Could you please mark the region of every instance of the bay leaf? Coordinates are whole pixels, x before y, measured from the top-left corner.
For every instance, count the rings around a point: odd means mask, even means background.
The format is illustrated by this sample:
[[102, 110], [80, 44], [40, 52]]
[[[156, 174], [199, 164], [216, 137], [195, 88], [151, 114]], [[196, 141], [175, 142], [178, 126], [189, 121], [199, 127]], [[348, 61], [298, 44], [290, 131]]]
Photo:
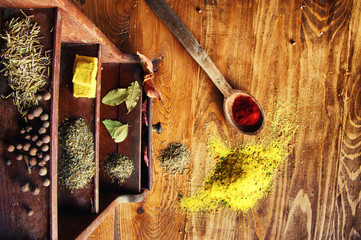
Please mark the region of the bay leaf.
[[140, 58], [141, 59], [141, 63], [143, 71], [147, 74], [152, 73], [154, 72], [153, 68], [153, 64], [151, 60], [147, 57], [139, 52], [137, 52], [137, 54]]
[[162, 100], [161, 96], [154, 83], [154, 75], [152, 74], [147, 74], [144, 78], [143, 84], [146, 94], [149, 98], [153, 98], [158, 99], [162, 101]]
[[136, 81], [135, 81], [130, 84], [132, 85], [128, 87], [127, 92], [128, 90], [128, 95], [126, 99], [126, 105], [128, 112], [128, 113], [137, 105], [140, 95], [140, 87], [138, 82]]
[[106, 119], [102, 121], [109, 133], [113, 140], [117, 143], [124, 141], [127, 136], [128, 132], [128, 124], [124, 124], [118, 121], [109, 119]]
[[126, 100], [128, 96], [128, 90], [124, 88], [119, 88], [110, 91], [103, 97], [102, 102], [104, 104], [112, 106], [115, 106], [120, 104]]
[[137, 54], [140, 58], [141, 60], [141, 64], [143, 71], [143, 79], [144, 77], [143, 83], [144, 89], [146, 93], [146, 94], [149, 98], [153, 98], [157, 99], [162, 100], [161, 97], [160, 93], [156, 87], [154, 83], [154, 71], [153, 62], [147, 57], [139, 52], [137, 52]]
[[114, 131], [114, 136], [113, 138], [116, 143], [118, 143], [124, 141], [128, 134], [129, 125], [127, 124], [125, 124], [117, 128], [115, 132]]

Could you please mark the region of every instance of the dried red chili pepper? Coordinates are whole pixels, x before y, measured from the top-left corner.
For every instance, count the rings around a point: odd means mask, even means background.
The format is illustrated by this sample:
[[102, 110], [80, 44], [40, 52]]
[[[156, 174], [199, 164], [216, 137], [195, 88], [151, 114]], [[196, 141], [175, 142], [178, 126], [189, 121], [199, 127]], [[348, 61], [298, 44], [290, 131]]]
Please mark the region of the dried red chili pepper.
[[257, 124], [260, 119], [261, 115], [261, 114], [260, 110], [258, 106], [251, 97], [241, 95], [236, 98], [233, 104], [232, 109], [233, 117], [236, 122], [240, 125], [247, 126], [251, 126]]

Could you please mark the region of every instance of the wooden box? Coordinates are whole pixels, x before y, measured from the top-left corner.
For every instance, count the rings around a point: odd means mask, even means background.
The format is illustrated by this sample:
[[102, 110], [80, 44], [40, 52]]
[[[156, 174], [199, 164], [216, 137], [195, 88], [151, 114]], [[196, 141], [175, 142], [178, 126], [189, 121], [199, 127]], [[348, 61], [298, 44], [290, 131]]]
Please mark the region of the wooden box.
[[[7, 152], [7, 146], [24, 140], [20, 132], [24, 128], [29, 124], [33, 125], [34, 130], [40, 128], [41, 121], [35, 120], [27, 122], [21, 117], [13, 103], [11, 98], [1, 99], [0, 106], [1, 113], [0, 118], [0, 195], [0, 238], [29, 239], [73, 239], [91, 224], [115, 200], [123, 195], [136, 196], [150, 188], [151, 178], [150, 168], [145, 163], [143, 159], [144, 149], [148, 148], [148, 158], [151, 159], [151, 128], [146, 127], [143, 121], [143, 107], [147, 106], [147, 117], [151, 125], [151, 102], [142, 91], [137, 107], [135, 107], [128, 115], [124, 104], [116, 107], [107, 106], [101, 103], [101, 98], [110, 90], [120, 87], [128, 87], [132, 81], [138, 81], [142, 87], [143, 73], [137, 56], [119, 53], [99, 30], [94, 30], [98, 35], [99, 42], [93, 40], [98, 36], [86, 37], [81, 41], [68, 35], [62, 35], [72, 31], [63, 25], [73, 19], [74, 23], [80, 30], [79, 21], [87, 28], [92, 24], [69, 1], [54, 1], [46, 6], [42, 3], [29, 3], [25, 1], [18, 3], [4, 1], [1, 5], [0, 25], [2, 30], [5, 22], [14, 17], [23, 15], [19, 7], [41, 27], [42, 44], [45, 50], [52, 50], [52, 62], [51, 71], [46, 88], [50, 91], [52, 96], [50, 101], [40, 101], [40, 105], [50, 116], [50, 126], [47, 133], [51, 135], [50, 150], [51, 159], [46, 166], [48, 172], [46, 176], [39, 176], [39, 166], [32, 167], [30, 175], [27, 163], [15, 160], [17, 154]], [[58, 138], [58, 125], [64, 118], [82, 117], [94, 134], [95, 154], [94, 160], [96, 168], [94, 177], [89, 185], [84, 189], [72, 192], [68, 190], [58, 183], [58, 164], [61, 157], [61, 149]], [[97, 57], [99, 61], [96, 98], [74, 98], [72, 92], [72, 74], [75, 54]], [[114, 182], [104, 173], [104, 160], [110, 153], [119, 153], [129, 156], [133, 161], [136, 170], [124, 183]], [[101, 120], [112, 119], [130, 124], [129, 133], [125, 141], [117, 144], [112, 140]], [[7, 86], [7, 80], [1, 74], [1, 83], [0, 94], [5, 95], [11, 92]], [[26, 182], [30, 182], [30, 190], [26, 192], [21, 192], [21, 186]], [[48, 178], [52, 181], [50, 187], [42, 187], [43, 178]], [[35, 187], [39, 187], [41, 192], [37, 195], [31, 195], [31, 189]], [[29, 208], [33, 210], [33, 216], [28, 216]]]

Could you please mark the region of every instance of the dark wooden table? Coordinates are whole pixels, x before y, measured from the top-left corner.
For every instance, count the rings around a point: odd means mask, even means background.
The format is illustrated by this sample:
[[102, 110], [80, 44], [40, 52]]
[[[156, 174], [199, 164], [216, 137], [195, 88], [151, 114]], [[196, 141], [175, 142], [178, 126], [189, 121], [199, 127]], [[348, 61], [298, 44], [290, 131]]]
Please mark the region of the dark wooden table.
[[155, 79], [163, 97], [163, 102], [154, 101], [154, 123], [162, 122], [162, 134], [154, 134], [153, 146], [154, 158], [171, 142], [181, 142], [190, 147], [192, 155], [192, 169], [187, 174], [171, 176], [165, 173], [156, 161], [154, 168], [154, 180], [153, 189], [142, 203], [119, 204], [89, 239], [361, 239], [361, 233], [361, 174], [361, 109], [361, 30], [360, 26], [361, 2], [354, 0], [335, 1], [297, 0], [292, 1], [240, 0], [177, 0], [167, 1], [205, 49], [233, 87], [245, 90], [253, 94], [264, 107], [266, 112], [271, 112], [277, 101], [285, 102], [297, 116], [300, 126], [295, 138], [292, 168], [286, 163], [274, 181], [273, 190], [252, 211], [241, 213], [225, 210], [209, 215], [186, 215], [179, 209], [178, 194], [186, 190], [195, 190], [202, 181], [210, 166], [207, 157], [206, 145], [211, 134], [235, 144], [253, 139], [236, 133], [223, 118], [222, 96], [209, 79], [143, 0], [122, 1], [108, 0], [86, 0], [84, 4], [77, 0], [77, 4], [84, 12], [123, 52], [132, 53], [139, 51], [153, 59], [162, 57]]

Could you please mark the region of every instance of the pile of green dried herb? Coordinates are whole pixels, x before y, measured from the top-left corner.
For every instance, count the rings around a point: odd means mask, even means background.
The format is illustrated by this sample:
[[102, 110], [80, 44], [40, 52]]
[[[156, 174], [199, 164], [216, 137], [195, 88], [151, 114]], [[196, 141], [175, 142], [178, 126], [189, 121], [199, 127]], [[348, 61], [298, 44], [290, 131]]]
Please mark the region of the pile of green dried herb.
[[59, 164], [59, 179], [67, 188], [73, 190], [86, 188], [85, 187], [89, 184], [93, 177], [95, 172], [94, 147], [94, 140], [93, 135], [88, 126], [82, 118], [78, 118], [74, 119], [66, 119], [59, 125], [59, 139], [62, 149], [62, 157]]
[[1, 53], [2, 63], [4, 67], [2, 71], [7, 79], [9, 85], [13, 90], [12, 95], [14, 104], [23, 117], [24, 117], [33, 106], [37, 105], [36, 94], [44, 88], [47, 82], [51, 60], [50, 53], [47, 51], [43, 52], [43, 47], [40, 43], [40, 39], [39, 35], [40, 31], [40, 27], [36, 23], [32, 24], [29, 17], [23, 13], [26, 18], [14, 18], [5, 23], [4, 32], [0, 35], [3, 40], [2, 42]]
[[134, 170], [134, 166], [132, 161], [129, 157], [115, 153], [110, 155], [109, 155], [106, 160], [105, 167], [105, 171], [110, 178], [118, 180], [121, 182], [123, 182], [130, 177]]
[[158, 160], [161, 164], [162, 167], [169, 173], [183, 173], [184, 169], [188, 165], [190, 157], [190, 153], [188, 147], [181, 143], [174, 142], [170, 144], [169, 145], [169, 146], [161, 151]]

